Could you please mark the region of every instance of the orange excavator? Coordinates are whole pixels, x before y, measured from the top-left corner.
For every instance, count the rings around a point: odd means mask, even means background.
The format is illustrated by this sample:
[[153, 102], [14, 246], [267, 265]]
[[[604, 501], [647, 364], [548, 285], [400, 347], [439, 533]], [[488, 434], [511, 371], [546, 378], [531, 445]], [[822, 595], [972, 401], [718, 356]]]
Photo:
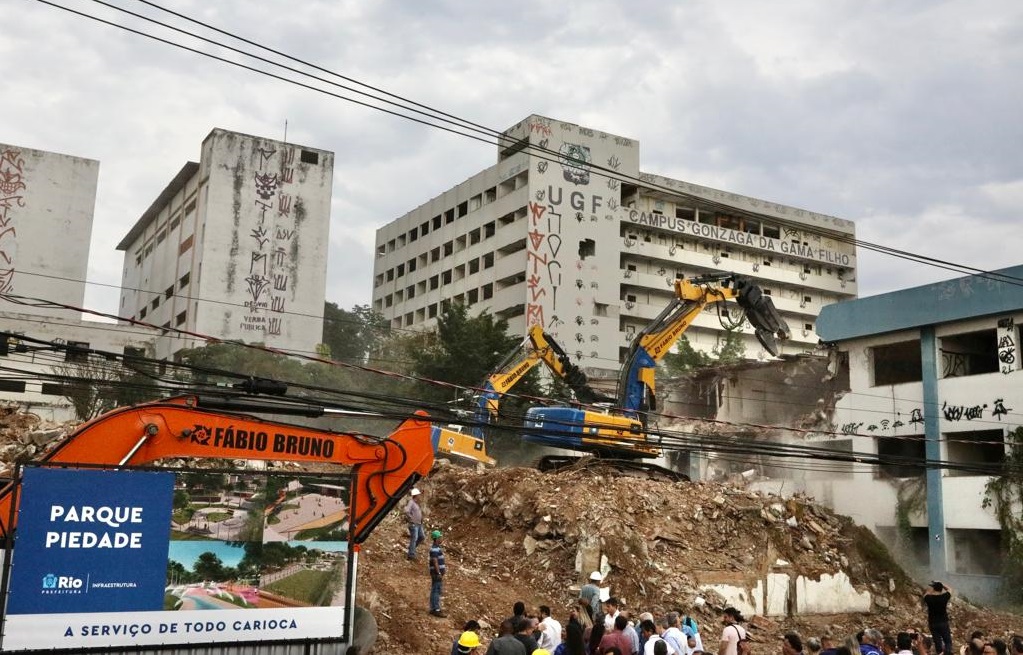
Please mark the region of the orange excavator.
[[[75, 466], [85, 465], [113, 469], [143, 465], [168, 458], [269, 460], [314, 464], [333, 464], [350, 468], [349, 527], [348, 549], [349, 567], [342, 629], [346, 645], [360, 639], [360, 630], [375, 639], [375, 622], [365, 620], [366, 611], [355, 607], [359, 546], [397, 503], [434, 465], [434, 451], [430, 437], [431, 425], [423, 411], [404, 421], [386, 438], [334, 432], [267, 420], [239, 411], [316, 416], [332, 411], [321, 407], [183, 396], [116, 409], [83, 424], [35, 463]], [[17, 477], [0, 489], [0, 537], [9, 545], [14, 535], [21, 481]], [[238, 652], [215, 649], [209, 652]]]
[[[315, 429], [291, 424], [273, 422], [232, 410], [239, 408], [276, 413], [295, 410], [288, 406], [246, 404], [185, 396], [115, 409], [82, 425], [35, 463], [78, 465], [107, 465], [114, 468], [142, 465], [169, 458], [269, 460], [350, 466], [353, 484], [349, 510], [350, 541], [360, 545], [379, 522], [434, 465], [434, 453], [430, 437], [431, 426], [424, 412], [405, 421], [385, 439]], [[18, 482], [14, 481], [0, 489], [0, 538], [5, 540], [13, 534]], [[323, 412], [323, 408], [312, 407], [304, 413]], [[230, 412], [215, 407], [232, 407]]]

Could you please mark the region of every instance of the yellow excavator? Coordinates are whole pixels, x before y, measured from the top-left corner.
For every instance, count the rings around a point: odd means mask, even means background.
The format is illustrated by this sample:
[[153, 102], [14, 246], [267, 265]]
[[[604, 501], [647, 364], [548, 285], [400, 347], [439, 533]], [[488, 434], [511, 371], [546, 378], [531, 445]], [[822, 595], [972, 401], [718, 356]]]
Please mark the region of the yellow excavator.
[[601, 394], [590, 387], [585, 373], [573, 363], [559, 343], [539, 325], [533, 325], [521, 343], [507, 355], [495, 369], [483, 380], [478, 391], [471, 429], [463, 432], [463, 426], [453, 425], [445, 427], [434, 426], [431, 433], [434, 448], [440, 457], [446, 456], [462, 464], [481, 464], [493, 467], [497, 462], [486, 453], [485, 428], [496, 421], [501, 398], [523, 379], [527, 373], [542, 362], [546, 365], [554, 376], [564, 381], [573, 391], [579, 401], [583, 403], [612, 402], [613, 398]]
[[[588, 453], [607, 458], [632, 460], [658, 457], [662, 450], [646, 435], [648, 413], [656, 409], [655, 374], [658, 362], [667, 354], [707, 305], [735, 300], [754, 329], [756, 337], [770, 354], [777, 356], [779, 352], [778, 341], [790, 337], [789, 328], [769, 297], [751, 280], [729, 273], [708, 275], [688, 280], [676, 280], [674, 286], [675, 298], [654, 320], [634, 337], [620, 373], [615, 401], [604, 409], [571, 407], [534, 407], [527, 410], [524, 440], [543, 445]], [[541, 461], [541, 468], [553, 468], [575, 458], [551, 457]]]

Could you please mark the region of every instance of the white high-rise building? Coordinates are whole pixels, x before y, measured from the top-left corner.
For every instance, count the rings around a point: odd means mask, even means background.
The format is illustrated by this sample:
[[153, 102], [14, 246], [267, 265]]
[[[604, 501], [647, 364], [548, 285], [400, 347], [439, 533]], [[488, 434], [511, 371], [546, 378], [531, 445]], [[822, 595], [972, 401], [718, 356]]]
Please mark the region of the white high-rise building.
[[[117, 246], [126, 253], [121, 295], [121, 314], [158, 327], [182, 330], [220, 338], [257, 342], [290, 351], [313, 353], [321, 341], [334, 153], [215, 128], [203, 141], [200, 163], [187, 162]], [[182, 349], [205, 344], [202, 340], [171, 332], [157, 343], [157, 355], [165, 358]]]
[[[84, 301], [87, 268], [99, 169], [98, 161], [0, 143], [0, 293], [45, 300], [80, 307]], [[0, 299], [0, 310], [38, 315], [68, 317], [68, 311], [57, 307], [28, 307]]]
[[[783, 353], [801, 352], [816, 346], [815, 319], [822, 306], [856, 296], [856, 261], [852, 221], [642, 172], [637, 140], [535, 115], [505, 131], [495, 164], [377, 230], [372, 307], [398, 328], [431, 327], [446, 303], [456, 302], [506, 318], [514, 332], [525, 332], [532, 324], [542, 324], [592, 376], [613, 375], [635, 332], [644, 328], [671, 301], [673, 280], [714, 272], [732, 272], [753, 278], [769, 294], [792, 328], [793, 338], [783, 345]], [[686, 335], [695, 347], [710, 351], [724, 332], [713, 306], [698, 317]], [[746, 328], [746, 357], [762, 358], [768, 355]]]
[[73, 417], [67, 387], [59, 376], [79, 373], [66, 369], [81, 359], [80, 354], [64, 349], [63, 345], [144, 356], [151, 353], [156, 331], [82, 320], [89, 250], [100, 165], [99, 161], [0, 143], [0, 341], [0, 400], [11, 402], [42, 417], [61, 420]]

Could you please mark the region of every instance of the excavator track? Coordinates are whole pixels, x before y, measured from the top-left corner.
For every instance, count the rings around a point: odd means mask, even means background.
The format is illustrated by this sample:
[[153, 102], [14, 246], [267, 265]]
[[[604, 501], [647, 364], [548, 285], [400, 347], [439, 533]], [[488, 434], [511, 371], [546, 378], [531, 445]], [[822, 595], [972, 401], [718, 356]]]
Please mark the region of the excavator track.
[[663, 480], [674, 482], [692, 481], [688, 475], [654, 464], [637, 459], [617, 458], [608, 458], [589, 456], [548, 455], [539, 459], [535, 467], [544, 472], [550, 472], [570, 470], [597, 469], [602, 468], [625, 474], [648, 479]]

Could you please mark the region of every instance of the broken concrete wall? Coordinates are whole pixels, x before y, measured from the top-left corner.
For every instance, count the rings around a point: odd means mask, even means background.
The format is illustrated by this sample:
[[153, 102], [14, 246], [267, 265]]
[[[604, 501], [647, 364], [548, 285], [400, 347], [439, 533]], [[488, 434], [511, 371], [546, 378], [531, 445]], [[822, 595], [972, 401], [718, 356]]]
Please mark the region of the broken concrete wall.
[[761, 615], [772, 617], [799, 615], [848, 613], [866, 613], [871, 611], [874, 596], [868, 591], [858, 591], [852, 584], [848, 575], [842, 570], [833, 575], [825, 573], [816, 578], [784, 572], [771, 572], [750, 587], [733, 584], [700, 582], [701, 590], [717, 593], [729, 605], [738, 609], [746, 616]]

